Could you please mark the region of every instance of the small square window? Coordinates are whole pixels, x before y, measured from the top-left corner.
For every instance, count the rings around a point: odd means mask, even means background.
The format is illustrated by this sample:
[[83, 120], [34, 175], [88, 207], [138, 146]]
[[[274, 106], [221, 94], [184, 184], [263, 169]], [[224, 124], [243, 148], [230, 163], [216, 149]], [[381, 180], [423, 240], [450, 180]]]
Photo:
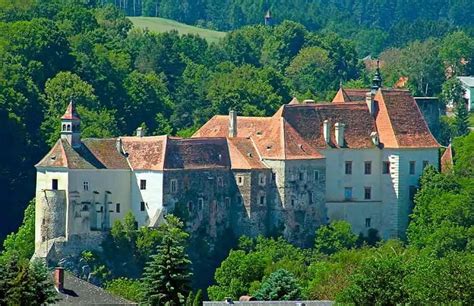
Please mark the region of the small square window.
[[416, 162], [414, 161], [410, 161], [409, 164], [409, 173], [410, 175], [414, 175], [415, 173]]
[[364, 164], [364, 174], [366, 175], [370, 175], [371, 173], [371, 161], [366, 161]]
[[390, 172], [390, 162], [388, 161], [384, 161], [382, 167], [382, 173], [385, 174], [389, 174]]
[[345, 174], [347, 175], [351, 175], [352, 173], [352, 161], [346, 161], [345, 164]]
[[345, 187], [344, 190], [344, 199], [347, 200], [352, 200], [352, 187]]
[[237, 184], [240, 186], [244, 185], [244, 177], [242, 175], [238, 175], [237, 178]]
[[140, 180], [140, 190], [146, 190], [146, 184], [147, 186], [146, 181], [147, 180], [142, 180], [144, 179]]
[[319, 172], [320, 171], [316, 170], [314, 172], [314, 179], [317, 183], [319, 180], [319, 176], [320, 178], [319, 173]]
[[145, 202], [141, 201], [143, 202], [140, 202], [140, 211], [145, 211]]
[[120, 213], [120, 203], [116, 203], [116, 213]]
[[365, 226], [366, 228], [370, 228], [371, 226], [371, 218], [366, 218], [365, 221]]
[[364, 190], [364, 199], [366, 200], [370, 200], [371, 198], [371, 187], [365, 187]]
[[52, 190], [58, 190], [58, 179], [52, 179]]
[[88, 191], [89, 189], [89, 182], [85, 181], [83, 183], [83, 187], [84, 191]]
[[170, 189], [171, 193], [176, 193], [178, 190], [178, 183], [176, 179], [171, 179], [170, 184]]

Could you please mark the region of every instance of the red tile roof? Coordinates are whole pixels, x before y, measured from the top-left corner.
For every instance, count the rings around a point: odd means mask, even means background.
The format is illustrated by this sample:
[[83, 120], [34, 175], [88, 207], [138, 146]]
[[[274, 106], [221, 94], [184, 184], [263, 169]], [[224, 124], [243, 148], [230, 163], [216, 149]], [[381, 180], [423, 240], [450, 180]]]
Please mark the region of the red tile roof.
[[167, 136], [152, 136], [150, 137], [122, 137], [122, 142], [124, 150], [128, 156], [128, 161], [133, 170], [164, 170], [165, 149], [168, 138]]
[[64, 114], [61, 118], [61, 119], [72, 120], [79, 120], [80, 118], [80, 117], [76, 110], [75, 105], [73, 102], [70, 102]]
[[341, 103], [350, 102], [361, 101], [365, 101], [366, 93], [370, 91], [370, 89], [345, 89], [341, 87], [332, 101], [332, 103]]
[[239, 169], [243, 170], [256, 169], [264, 169], [269, 168], [263, 164], [253, 142], [250, 138], [228, 138], [227, 141], [230, 155], [231, 169]]

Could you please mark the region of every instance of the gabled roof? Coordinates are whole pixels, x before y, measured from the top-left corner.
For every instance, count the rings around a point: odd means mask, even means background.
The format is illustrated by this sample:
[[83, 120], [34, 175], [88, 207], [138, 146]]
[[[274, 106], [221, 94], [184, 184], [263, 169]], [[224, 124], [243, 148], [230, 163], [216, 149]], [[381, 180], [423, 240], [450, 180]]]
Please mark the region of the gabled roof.
[[125, 156], [119, 153], [116, 149], [116, 138], [112, 139], [84, 139], [80, 147], [78, 148], [74, 148], [69, 144], [67, 140], [59, 139], [50, 151], [35, 167], [62, 167], [72, 169], [129, 169], [129, 167]]
[[378, 112], [376, 116], [376, 121], [381, 141], [385, 147], [394, 148], [437, 148], [440, 146], [431, 133], [414, 99], [408, 90], [390, 90], [382, 89], [377, 92], [375, 97], [378, 107]]
[[227, 141], [230, 155], [231, 169], [247, 170], [254, 169], [266, 169], [267, 167], [262, 162], [253, 142], [250, 138], [235, 138], [228, 138]]
[[370, 90], [371, 89], [345, 89], [341, 87], [340, 88], [336, 95], [332, 101], [332, 103], [343, 103], [348, 102], [365, 101], [366, 95]]
[[[261, 133], [266, 129], [271, 122], [271, 117], [245, 117], [237, 116], [237, 133], [236, 137], [249, 137], [256, 134]], [[198, 137], [227, 137], [229, 133], [228, 131], [229, 121], [229, 117], [222, 115], [217, 115], [213, 117], [198, 130], [194, 133], [193, 138]]]
[[133, 170], [164, 170], [165, 151], [168, 138], [167, 136], [152, 136], [148, 137], [121, 137], [123, 148], [128, 157], [128, 162]]

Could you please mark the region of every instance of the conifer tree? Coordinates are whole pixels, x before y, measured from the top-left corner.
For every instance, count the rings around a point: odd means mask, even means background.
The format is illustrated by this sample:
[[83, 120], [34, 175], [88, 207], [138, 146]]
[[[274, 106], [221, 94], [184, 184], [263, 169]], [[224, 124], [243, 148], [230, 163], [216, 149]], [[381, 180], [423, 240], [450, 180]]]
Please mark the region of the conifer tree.
[[183, 230], [183, 223], [176, 217], [172, 215], [167, 215], [165, 223], [158, 228], [162, 238], [160, 243], [157, 248], [157, 253], [153, 255], [145, 268], [143, 282], [145, 285], [145, 301], [152, 305], [181, 305], [185, 303], [185, 300], [190, 291], [190, 279], [192, 275], [190, 268], [191, 263], [185, 250], [187, 241], [189, 235]]
[[456, 107], [455, 115], [456, 117], [455, 126], [456, 124], [456, 130], [457, 136], [464, 136], [464, 135], [468, 134], [469, 130], [469, 122], [468, 124], [469, 115], [464, 103], [458, 103]]
[[194, 298], [194, 300], [192, 306], [201, 306], [203, 304], [203, 300], [202, 291], [203, 290], [199, 289], [196, 294]]

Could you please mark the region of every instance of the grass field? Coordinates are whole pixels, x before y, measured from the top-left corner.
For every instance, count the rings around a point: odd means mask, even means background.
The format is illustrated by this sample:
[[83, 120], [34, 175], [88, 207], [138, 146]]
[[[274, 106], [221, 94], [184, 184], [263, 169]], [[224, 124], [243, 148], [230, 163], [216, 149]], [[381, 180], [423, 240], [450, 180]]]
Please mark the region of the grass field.
[[216, 42], [220, 39], [224, 37], [226, 33], [207, 29], [200, 28], [188, 25], [171, 20], [162, 18], [154, 17], [128, 17], [136, 27], [144, 29], [148, 29], [149, 31], [158, 33], [171, 31], [172, 30], [177, 30], [181, 34], [197, 34], [205, 39], [209, 42]]

